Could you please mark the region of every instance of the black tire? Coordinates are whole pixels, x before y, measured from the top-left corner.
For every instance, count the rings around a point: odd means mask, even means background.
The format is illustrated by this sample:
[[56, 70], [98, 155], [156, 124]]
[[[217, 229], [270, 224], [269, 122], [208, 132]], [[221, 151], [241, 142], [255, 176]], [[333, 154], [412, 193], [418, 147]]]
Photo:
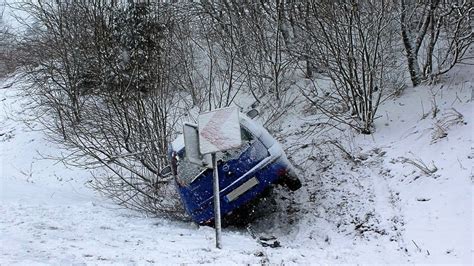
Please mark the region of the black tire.
[[296, 177], [284, 177], [281, 183], [289, 189], [289, 190], [294, 191], [295, 191], [301, 188], [302, 184], [300, 180]]

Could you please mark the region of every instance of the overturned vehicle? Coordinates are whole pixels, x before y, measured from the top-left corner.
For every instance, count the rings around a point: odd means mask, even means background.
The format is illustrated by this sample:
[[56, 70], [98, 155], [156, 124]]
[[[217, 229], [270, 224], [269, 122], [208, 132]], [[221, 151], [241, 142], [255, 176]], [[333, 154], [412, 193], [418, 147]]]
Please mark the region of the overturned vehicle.
[[[294, 191], [301, 187], [301, 183], [297, 176], [295, 171], [279, 143], [271, 136], [265, 128], [244, 114], [240, 114], [239, 119], [242, 143], [239, 148], [216, 153], [219, 178], [221, 210], [223, 218], [252, 201], [259, 198], [264, 192], [274, 184], [281, 184]], [[197, 224], [212, 224], [214, 220], [213, 195], [213, 170], [193, 163], [187, 158], [183, 134], [170, 144], [168, 154], [171, 168], [183, 204], [186, 211]]]

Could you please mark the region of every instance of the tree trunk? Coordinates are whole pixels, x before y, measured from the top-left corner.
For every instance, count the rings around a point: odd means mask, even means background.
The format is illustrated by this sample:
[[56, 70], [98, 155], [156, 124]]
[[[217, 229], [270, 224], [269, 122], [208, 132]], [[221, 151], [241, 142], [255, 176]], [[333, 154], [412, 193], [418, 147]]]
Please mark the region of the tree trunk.
[[421, 73], [418, 61], [418, 51], [415, 47], [415, 45], [413, 42], [413, 37], [410, 31], [407, 26], [405, 17], [406, 13], [406, 9], [405, 0], [401, 0], [401, 14], [400, 18], [401, 22], [401, 30], [402, 38], [406, 54], [407, 62], [412, 83], [414, 87], [418, 86], [421, 81]]

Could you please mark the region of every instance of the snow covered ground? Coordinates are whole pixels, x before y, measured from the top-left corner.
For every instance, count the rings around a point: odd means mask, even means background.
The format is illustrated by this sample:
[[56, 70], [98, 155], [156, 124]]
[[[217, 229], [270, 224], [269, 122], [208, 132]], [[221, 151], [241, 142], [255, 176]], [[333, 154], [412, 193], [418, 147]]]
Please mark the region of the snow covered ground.
[[[4, 81], [0, 87], [0, 265], [65, 264], [163, 264], [196, 263], [223, 264], [272, 263], [276, 264], [397, 263], [415, 263], [472, 264], [473, 248], [473, 157], [472, 142], [474, 69], [470, 65], [454, 69], [436, 85], [407, 88], [400, 97], [385, 102], [379, 111], [380, 117], [376, 123], [376, 133], [370, 136], [353, 134], [349, 131], [309, 134], [306, 128], [312, 122], [310, 114], [304, 111], [307, 106], [299, 105], [273, 125], [272, 130], [282, 141], [305, 182], [303, 188], [294, 194], [280, 188], [275, 191], [276, 209], [253, 223], [251, 228], [228, 228], [223, 230], [223, 250], [214, 249], [214, 232], [212, 228], [147, 216], [128, 210], [119, 209], [86, 187], [90, 174], [83, 170], [70, 169], [59, 163], [43, 158], [61, 152], [45, 140], [41, 132], [31, 130], [18, 120], [22, 100], [16, 97], [14, 86], [7, 88], [8, 82]], [[278, 248], [262, 247], [252, 236], [274, 235], [282, 245]], [[434, 108], [437, 114], [433, 119]]]

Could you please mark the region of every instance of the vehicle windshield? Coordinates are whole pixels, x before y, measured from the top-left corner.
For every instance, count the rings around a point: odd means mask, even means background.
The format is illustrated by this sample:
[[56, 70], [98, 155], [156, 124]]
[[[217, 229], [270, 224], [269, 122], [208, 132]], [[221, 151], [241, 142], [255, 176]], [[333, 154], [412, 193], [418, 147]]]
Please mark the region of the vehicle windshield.
[[[192, 163], [185, 157], [185, 152], [179, 155], [177, 159], [177, 179], [180, 184], [186, 186], [193, 182], [195, 179], [206, 171], [211, 170]], [[249, 148], [255, 140], [249, 131], [241, 126], [241, 130], [242, 144], [239, 148], [233, 149], [223, 152], [217, 152], [216, 155], [218, 161], [220, 160], [225, 162], [231, 160], [235, 159], [240, 157], [240, 154]]]

